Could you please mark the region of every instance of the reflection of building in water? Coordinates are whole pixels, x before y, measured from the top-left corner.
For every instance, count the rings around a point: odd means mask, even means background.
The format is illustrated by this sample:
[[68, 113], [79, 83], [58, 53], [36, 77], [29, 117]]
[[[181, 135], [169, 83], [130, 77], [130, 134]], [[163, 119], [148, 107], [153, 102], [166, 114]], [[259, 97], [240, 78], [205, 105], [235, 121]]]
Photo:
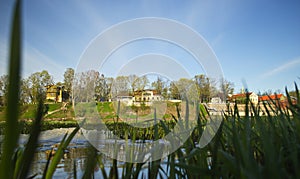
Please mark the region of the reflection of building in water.
[[[84, 173], [88, 160], [87, 162], [88, 147], [84, 144], [71, 144], [64, 152], [63, 158], [61, 159], [55, 172], [52, 178], [73, 178], [74, 170], [74, 164], [75, 164], [78, 178]], [[46, 146], [41, 146], [39, 151], [36, 153], [34, 161], [29, 175], [33, 175], [37, 174], [36, 178], [42, 178], [43, 172], [46, 166], [48, 158], [51, 152], [57, 150], [58, 145], [53, 145], [52, 147]], [[113, 141], [110, 146], [108, 143], [103, 150], [107, 150], [112, 152], [116, 151], [114, 147], [118, 148], [116, 155], [126, 156], [126, 153], [124, 149], [124, 143], [121, 143], [116, 146]], [[105, 155], [98, 153], [98, 159], [102, 161], [105, 166], [105, 169], [109, 169], [113, 163], [112, 159]], [[102, 178], [101, 172], [99, 169], [99, 165], [94, 168], [95, 176]], [[122, 167], [122, 163], [118, 163], [118, 167]], [[52, 153], [55, 154], [55, 152]]]
[[67, 149], [64, 154], [64, 171], [68, 173], [73, 173], [74, 161], [76, 165], [76, 169], [84, 170], [85, 164], [85, 160], [87, 152], [87, 148], [83, 147], [71, 147]]
[[[83, 171], [85, 170], [86, 162], [87, 149], [85, 145], [79, 146], [72, 146], [72, 144], [69, 145], [71, 146], [67, 148], [64, 152], [64, 153], [63, 157], [58, 166], [59, 166], [54, 174], [55, 178], [55, 175], [64, 176], [73, 176], [73, 172], [74, 162], [75, 162], [77, 171]], [[38, 176], [42, 176], [48, 159], [51, 153], [54, 155], [56, 150], [57, 150], [58, 145], [53, 145], [53, 148], [49, 148], [48, 146], [46, 150], [42, 150], [44, 149], [42, 147], [41, 150], [36, 153], [33, 164], [31, 170], [31, 174], [37, 174]]]

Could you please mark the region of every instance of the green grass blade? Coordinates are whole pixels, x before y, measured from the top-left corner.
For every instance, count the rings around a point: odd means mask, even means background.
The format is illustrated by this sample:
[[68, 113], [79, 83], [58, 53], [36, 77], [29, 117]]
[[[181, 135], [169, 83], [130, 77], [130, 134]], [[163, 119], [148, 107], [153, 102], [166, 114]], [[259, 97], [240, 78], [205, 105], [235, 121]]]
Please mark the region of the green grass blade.
[[140, 174], [142, 170], [142, 166], [145, 164], [143, 163], [137, 163], [136, 166], [134, 173], [132, 174], [133, 178], [138, 178], [139, 174], [139, 172]]
[[297, 103], [297, 105], [300, 106], [300, 96], [297, 84], [295, 82], [294, 86], [295, 84], [295, 88]]
[[156, 107], [154, 110], [154, 140], [158, 140], [159, 138], [158, 130], [158, 126], [156, 112]]
[[171, 131], [167, 126], [165, 122], [161, 120], [160, 119], [160, 123], [164, 131], [165, 136], [166, 135], [170, 133]]
[[41, 95], [40, 100], [40, 101], [39, 101], [36, 119], [33, 126], [32, 130], [22, 157], [20, 168], [20, 172], [18, 168], [17, 171], [19, 171], [19, 174], [17, 178], [26, 178], [30, 169], [30, 167], [34, 157], [34, 152], [36, 148], [38, 143], [38, 139], [41, 129], [41, 123], [43, 115], [43, 100]]
[[47, 171], [49, 167], [50, 161], [51, 163], [51, 158], [53, 157], [53, 153], [54, 149], [52, 147], [52, 150], [50, 152], [49, 156], [48, 156], [46, 165], [44, 169], [42, 179], [45, 179], [46, 177]]
[[77, 173], [76, 160], [74, 160], [73, 163], [73, 179], [77, 179]]
[[213, 177], [215, 177], [214, 174], [217, 173], [217, 166], [218, 160], [218, 156], [217, 154], [221, 144], [222, 131], [223, 129], [224, 121], [222, 120], [219, 130], [217, 132], [215, 137], [215, 141], [212, 149], [212, 164], [211, 169], [212, 167], [212, 173]]
[[118, 169], [117, 164], [117, 160], [115, 159], [113, 159], [111, 169], [110, 167], [109, 178], [114, 179], [119, 178]]
[[103, 158], [102, 155], [104, 154], [101, 154], [97, 156], [97, 160], [99, 165], [99, 167], [101, 170], [103, 179], [107, 179], [108, 178], [107, 173], [105, 169], [105, 167], [103, 162]]
[[6, 123], [3, 148], [3, 152], [0, 165], [0, 178], [12, 178], [13, 173], [12, 162], [12, 158], [18, 141], [19, 135], [18, 123], [19, 107], [19, 99], [20, 79], [21, 53], [21, 5], [20, 1], [16, 1], [14, 9], [13, 22], [11, 32], [10, 52], [9, 67], [9, 77], [7, 102]]
[[22, 156], [24, 152], [24, 148], [23, 147], [19, 147], [19, 149], [18, 147], [14, 154], [13, 165], [14, 163], [13, 169], [14, 167], [14, 177], [15, 179], [18, 174], [19, 171], [21, 171], [17, 169], [20, 168], [22, 159]]
[[44, 172], [47, 172], [43, 174], [45, 174], [45, 178], [47, 179], [51, 178], [53, 174], [55, 171], [56, 167], [60, 160], [63, 154], [62, 151], [63, 153], [62, 147], [63, 149], [63, 143], [64, 145], [67, 135], [68, 134], [65, 134], [61, 142], [60, 143], [59, 147], [56, 152], [51, 162], [48, 166], [48, 167], [47, 171]]
[[[63, 153], [64, 151], [71, 141], [80, 128], [79, 126], [77, 127], [76, 127], [68, 137], [67, 136], [67, 133], [64, 137], [59, 146], [59, 147], [56, 152], [49, 167], [47, 171], [46, 176], [45, 178], [48, 179], [52, 178], [53, 175], [59, 162], [63, 156]], [[66, 140], [66, 136], [67, 138]]]
[[89, 146], [88, 148], [88, 152], [87, 161], [84, 174], [82, 178], [85, 179], [93, 178], [94, 173], [94, 169], [97, 163], [97, 151], [93, 146]]

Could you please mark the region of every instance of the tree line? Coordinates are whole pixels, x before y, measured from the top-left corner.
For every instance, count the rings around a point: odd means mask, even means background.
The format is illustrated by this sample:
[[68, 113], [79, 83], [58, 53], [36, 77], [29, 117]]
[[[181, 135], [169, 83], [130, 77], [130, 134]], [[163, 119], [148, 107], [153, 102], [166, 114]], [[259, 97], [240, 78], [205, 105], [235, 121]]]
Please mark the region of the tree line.
[[[93, 70], [76, 74], [73, 68], [67, 68], [64, 73], [64, 78], [63, 82], [54, 82], [53, 76], [49, 74], [47, 70], [43, 70], [39, 72], [36, 72], [21, 80], [20, 100], [20, 104], [37, 103], [39, 94], [46, 94], [46, 86], [53, 85], [61, 86], [72, 98], [74, 91], [77, 100], [90, 99], [94, 99], [98, 101], [107, 101], [118, 95], [133, 95], [135, 91], [147, 89], [153, 89], [165, 99], [180, 99], [187, 98], [200, 101], [201, 102], [209, 102], [212, 97], [223, 97], [227, 94], [232, 94], [234, 90], [234, 86], [233, 83], [223, 79], [219, 86], [216, 86], [217, 82], [202, 74], [197, 75], [190, 79], [182, 78], [176, 81], [171, 81], [165, 78], [158, 76], [151, 81], [147, 76], [138, 76], [133, 74], [128, 76], [118, 76], [115, 78], [107, 77], [99, 72]], [[5, 105], [5, 98], [7, 91], [8, 76], [3, 74], [0, 78], [0, 89], [1, 103]], [[85, 89], [90, 89], [94, 92], [92, 94], [91, 91]], [[75, 90], [71, 90], [73, 86]]]
[[[22, 78], [21, 80], [20, 89], [20, 98], [19, 104], [37, 103], [40, 95], [46, 94], [46, 86], [55, 84], [60, 86], [64, 86], [65, 90], [69, 92], [71, 92], [73, 78], [74, 76], [74, 69], [70, 68], [67, 68], [64, 74], [64, 82], [59, 82], [55, 83], [53, 79], [53, 76], [49, 74], [48, 70], [43, 70], [39, 72], [32, 73], [31, 75], [26, 78]], [[0, 103], [3, 105], [7, 104], [6, 103], [6, 96], [8, 92], [7, 88], [8, 84], [8, 75], [2, 75], [0, 78], [0, 93], [1, 99]]]
[[117, 76], [116, 78], [106, 77], [102, 74], [93, 70], [84, 72], [76, 73], [73, 82], [74, 101], [75, 100], [83, 102], [96, 99], [98, 101], [106, 101], [114, 98], [118, 96], [133, 96], [135, 92], [150, 89], [154, 90], [165, 99], [182, 99], [187, 98], [190, 100], [197, 100], [201, 102], [209, 102], [212, 97], [218, 97], [225, 99], [228, 94], [232, 94], [234, 90], [234, 85], [233, 83], [223, 79], [219, 83], [203, 74], [197, 75], [192, 79], [182, 78], [176, 81], [170, 81], [169, 79], [159, 76], [154, 79], [148, 76], [138, 76], [133, 74], [126, 76]]

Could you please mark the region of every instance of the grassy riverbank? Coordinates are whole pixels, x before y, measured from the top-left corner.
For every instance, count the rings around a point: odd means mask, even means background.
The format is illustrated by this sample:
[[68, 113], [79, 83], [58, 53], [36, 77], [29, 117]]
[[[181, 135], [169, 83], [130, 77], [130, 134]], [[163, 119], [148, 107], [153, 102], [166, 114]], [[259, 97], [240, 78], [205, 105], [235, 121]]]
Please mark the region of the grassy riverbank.
[[[57, 103], [44, 103], [44, 109], [48, 108], [47, 109], [44, 114], [42, 125], [42, 130], [50, 130], [56, 128], [76, 127], [78, 125], [75, 119], [75, 114], [71, 104]], [[117, 132], [122, 136], [125, 132], [124, 126], [128, 126], [130, 125], [125, 125], [125, 121], [130, 123], [135, 122], [135, 117], [131, 119], [126, 119], [118, 118], [116, 113], [117, 109], [112, 102], [99, 102], [96, 104], [99, 115], [103, 121], [107, 122], [108, 126], [115, 126], [115, 128], [121, 129]], [[19, 114], [20, 132], [24, 134], [29, 133], [33, 123], [35, 117], [37, 112], [37, 104], [26, 104], [20, 106], [20, 116]], [[172, 116], [171, 114], [175, 115], [177, 113], [175, 105], [171, 103], [168, 103], [166, 113], [163, 118], [172, 122]], [[0, 135], [3, 134], [5, 123], [5, 115], [6, 107], [0, 107]], [[117, 117], [119, 121], [118, 124], [113, 124], [112, 121], [116, 121]], [[137, 106], [133, 109], [141, 111]], [[153, 135], [152, 133], [148, 135]], [[133, 107], [129, 107], [130, 109]]]
[[[67, 110], [65, 111], [62, 109], [63, 103], [54, 103], [52, 104], [45, 104], [45, 108], [47, 105], [48, 110], [43, 114], [45, 114], [44, 119], [51, 119], [55, 120], [55, 119], [59, 120], [63, 119], [67, 119], [69, 120], [74, 119], [74, 110], [73, 110], [71, 105], [68, 105], [66, 106]], [[37, 112], [37, 104], [26, 104], [24, 105], [20, 105], [20, 112], [19, 119], [24, 120], [34, 120]], [[4, 106], [2, 107], [0, 107], [0, 121], [5, 121], [5, 115], [6, 107]], [[51, 114], [49, 114], [53, 112], [55, 113]]]
[[[45, 113], [41, 128], [42, 131], [46, 130], [50, 130], [56, 128], [65, 128], [74, 127], [78, 126], [78, 125], [74, 118], [74, 111], [71, 106], [70, 104], [66, 106], [67, 110], [63, 110], [61, 109], [63, 104], [61, 103], [57, 103], [53, 104], [46, 104], [48, 109], [47, 113], [53, 113], [49, 115]], [[19, 127], [19, 132], [23, 134], [27, 134], [30, 133], [37, 111], [37, 105], [35, 104], [28, 104], [20, 106]], [[4, 131], [5, 125], [5, 115], [6, 107], [1, 107], [0, 110], [0, 135], [2, 135]]]
[[[78, 125], [76, 121], [74, 120], [67, 120], [63, 121], [53, 120], [50, 121], [48, 120], [44, 121], [43, 120], [41, 127], [41, 131], [50, 130], [58, 128], [66, 128], [77, 127]], [[33, 127], [33, 122], [29, 120], [22, 120], [20, 121], [19, 122], [19, 133], [24, 134], [29, 134], [31, 131]], [[3, 121], [1, 122], [0, 123], [0, 135], [2, 135], [4, 134], [5, 126], [5, 122]]]

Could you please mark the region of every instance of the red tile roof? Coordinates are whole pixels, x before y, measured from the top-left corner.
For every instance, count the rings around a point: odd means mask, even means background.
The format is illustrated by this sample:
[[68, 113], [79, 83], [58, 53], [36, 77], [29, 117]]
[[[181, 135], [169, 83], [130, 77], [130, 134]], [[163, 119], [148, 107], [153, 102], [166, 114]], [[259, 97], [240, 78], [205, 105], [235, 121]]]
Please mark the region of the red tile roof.
[[272, 95], [267, 95], [261, 96], [259, 97], [259, 101], [263, 101], [276, 100], [280, 99], [283, 95], [284, 94], [276, 94]]

